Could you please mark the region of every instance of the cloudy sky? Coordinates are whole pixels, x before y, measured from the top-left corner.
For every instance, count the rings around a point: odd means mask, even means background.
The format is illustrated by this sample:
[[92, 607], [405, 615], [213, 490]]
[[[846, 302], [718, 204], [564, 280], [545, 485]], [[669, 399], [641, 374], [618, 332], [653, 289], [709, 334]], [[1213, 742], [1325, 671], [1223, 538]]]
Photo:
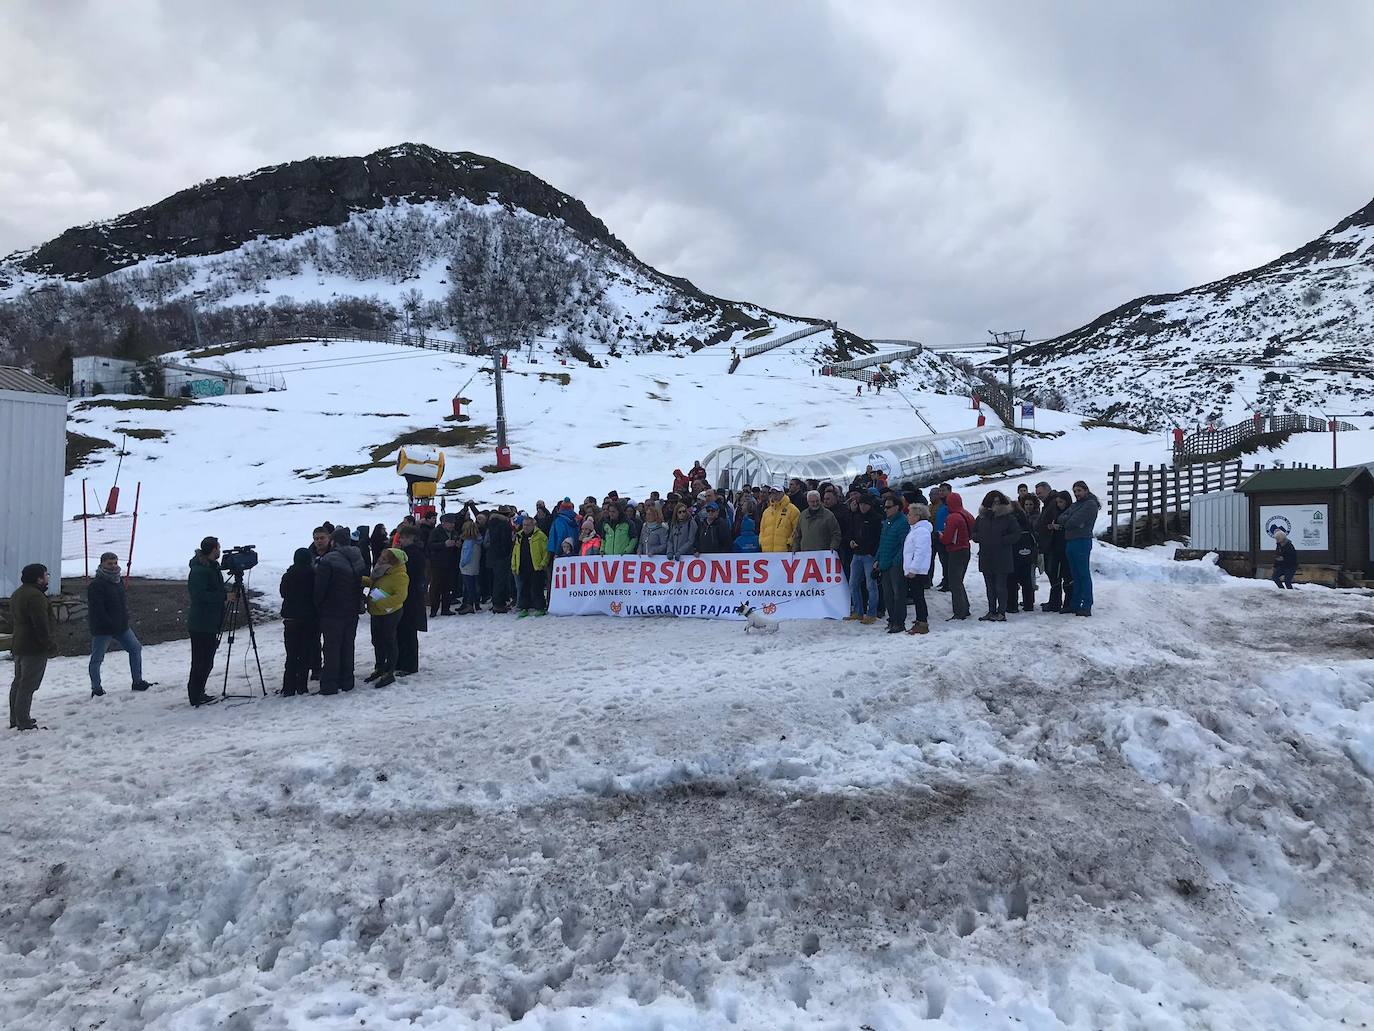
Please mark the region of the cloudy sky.
[[1330, 0], [1319, 5], [1246, 0], [1165, 3], [745, 0], [734, 2], [301, 3], [46, 2], [6, 5], [0, 43], [0, 253], [42, 241], [70, 226], [144, 205], [202, 179], [315, 154], [359, 154], [406, 140], [487, 154], [528, 169], [581, 199], [645, 260], [713, 292], [796, 313], [831, 317], [864, 334], [953, 342], [982, 338], [988, 328], [1027, 328], [1030, 338], [1064, 332], [1139, 294], [1180, 289], [1269, 259], [1312, 238], [1373, 198], [1374, 2]]

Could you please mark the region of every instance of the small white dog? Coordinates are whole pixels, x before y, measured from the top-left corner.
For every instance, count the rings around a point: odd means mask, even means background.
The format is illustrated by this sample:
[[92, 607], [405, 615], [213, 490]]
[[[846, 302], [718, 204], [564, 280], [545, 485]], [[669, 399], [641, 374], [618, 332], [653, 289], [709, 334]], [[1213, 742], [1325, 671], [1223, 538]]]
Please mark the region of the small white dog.
[[745, 632], [758, 631], [769, 633], [777, 633], [780, 624], [775, 620], [768, 618], [748, 602], [744, 601], [735, 611], [742, 615], [746, 621]]

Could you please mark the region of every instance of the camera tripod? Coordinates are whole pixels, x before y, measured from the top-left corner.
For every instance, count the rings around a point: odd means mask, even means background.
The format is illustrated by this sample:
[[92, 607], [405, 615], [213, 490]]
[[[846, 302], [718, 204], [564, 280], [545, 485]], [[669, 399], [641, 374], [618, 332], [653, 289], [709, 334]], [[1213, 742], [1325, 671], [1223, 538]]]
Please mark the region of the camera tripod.
[[262, 696], [267, 694], [261, 666], [251, 608], [247, 595], [242, 571], [231, 571], [232, 583], [220, 634], [222, 640], [227, 629], [228, 645], [225, 657], [225, 674], [221, 697], [252, 699], [251, 688], [247, 694], [229, 694], [227, 688], [231, 664], [232, 650], [236, 636], [238, 615], [242, 610], [248, 631], [251, 649], [255, 659]]

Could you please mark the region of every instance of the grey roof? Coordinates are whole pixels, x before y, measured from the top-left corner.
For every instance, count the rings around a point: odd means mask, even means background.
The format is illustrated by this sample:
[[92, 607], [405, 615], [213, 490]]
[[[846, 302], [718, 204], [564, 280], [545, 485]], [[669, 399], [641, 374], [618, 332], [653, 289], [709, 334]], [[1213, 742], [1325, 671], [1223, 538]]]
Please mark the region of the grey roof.
[[1371, 471], [1364, 466], [1354, 466], [1331, 469], [1266, 469], [1255, 473], [1238, 487], [1240, 492], [1246, 494], [1288, 491], [1337, 489], [1346, 487], [1361, 479], [1371, 479]]
[[18, 368], [5, 366], [0, 366], [0, 390], [7, 390], [30, 393], [50, 394], [66, 396], [64, 391]]

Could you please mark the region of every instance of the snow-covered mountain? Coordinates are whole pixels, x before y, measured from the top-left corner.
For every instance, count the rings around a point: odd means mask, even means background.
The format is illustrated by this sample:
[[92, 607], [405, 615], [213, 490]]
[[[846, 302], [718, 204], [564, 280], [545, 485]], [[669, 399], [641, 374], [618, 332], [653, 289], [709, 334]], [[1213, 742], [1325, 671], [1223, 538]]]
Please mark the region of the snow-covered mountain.
[[[202, 338], [228, 339], [268, 323], [458, 329], [468, 301], [497, 293], [523, 306], [530, 335], [573, 345], [631, 352], [740, 343], [820, 323], [713, 296], [640, 260], [577, 200], [525, 171], [481, 155], [406, 144], [361, 157], [311, 158], [199, 184], [143, 209], [68, 231], [42, 245], [0, 260], [0, 354], [24, 364], [60, 366], [59, 341], [79, 340], [78, 354], [115, 350], [146, 354], [190, 347]], [[838, 358], [868, 347], [850, 334], [832, 333], [809, 342]]]
[[[1374, 409], [1374, 374], [1304, 369], [1307, 364], [1354, 364], [1371, 370], [1370, 341], [1374, 331], [1374, 205], [1373, 201], [1313, 241], [1263, 266], [1179, 293], [1141, 297], [1107, 313], [1082, 328], [1027, 349], [1018, 358], [1026, 382], [1045, 398], [1073, 409], [1157, 428], [1241, 419], [1256, 411], [1359, 414]], [[1209, 359], [1272, 362], [1269, 368], [1207, 365]]]

